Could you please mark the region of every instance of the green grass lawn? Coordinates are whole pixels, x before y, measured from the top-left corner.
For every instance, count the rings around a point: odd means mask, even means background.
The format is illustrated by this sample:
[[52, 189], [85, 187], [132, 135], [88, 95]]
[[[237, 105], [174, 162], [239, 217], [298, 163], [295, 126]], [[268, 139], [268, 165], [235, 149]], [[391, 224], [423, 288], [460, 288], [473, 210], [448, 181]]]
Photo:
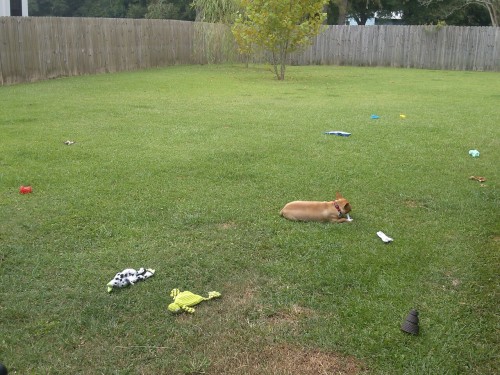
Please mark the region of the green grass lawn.
[[[496, 73], [338, 67], [288, 67], [286, 81], [279, 83], [265, 66], [178, 66], [155, 70], [69, 78], [0, 88], [0, 360], [15, 374], [323, 374], [364, 372], [372, 374], [492, 374], [499, 372], [499, 255], [500, 75]], [[352, 224], [290, 223], [277, 214], [291, 200], [332, 200], [338, 190], [353, 204]], [[197, 305], [195, 314], [172, 315], [166, 310], [173, 287], [205, 295], [213, 289], [222, 293], [222, 298]], [[106, 285], [116, 272], [129, 268], [156, 268], [155, 277], [134, 286], [107, 294]], [[420, 334], [412, 337], [400, 331], [400, 325], [412, 307], [420, 312]], [[351, 132], [350, 138], [323, 134], [330, 129]], [[395, 240], [386, 245], [375, 235], [381, 230]], [[19, 195], [20, 185], [32, 185], [33, 194]], [[487, 178], [483, 184], [468, 178], [473, 175]], [[480, 158], [471, 158], [469, 149], [480, 150]], [[69, 147], [62, 143], [68, 139], [77, 142]]]

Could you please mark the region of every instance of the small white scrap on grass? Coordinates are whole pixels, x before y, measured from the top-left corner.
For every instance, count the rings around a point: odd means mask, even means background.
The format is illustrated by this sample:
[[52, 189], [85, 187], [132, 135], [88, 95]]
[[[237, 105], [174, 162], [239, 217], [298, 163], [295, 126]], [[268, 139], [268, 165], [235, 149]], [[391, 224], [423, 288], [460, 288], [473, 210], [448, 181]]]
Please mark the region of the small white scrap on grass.
[[378, 231], [377, 234], [377, 236], [381, 238], [383, 242], [388, 243], [393, 241], [393, 239], [389, 237], [381, 231]]
[[341, 131], [328, 131], [323, 134], [336, 135], [346, 137], [350, 136], [352, 134], [347, 132]]
[[63, 143], [66, 145], [71, 145], [75, 143], [76, 142], [68, 140]]
[[354, 220], [351, 218], [349, 214], [345, 215], [347, 216], [347, 221], [351, 222], [352, 221]]

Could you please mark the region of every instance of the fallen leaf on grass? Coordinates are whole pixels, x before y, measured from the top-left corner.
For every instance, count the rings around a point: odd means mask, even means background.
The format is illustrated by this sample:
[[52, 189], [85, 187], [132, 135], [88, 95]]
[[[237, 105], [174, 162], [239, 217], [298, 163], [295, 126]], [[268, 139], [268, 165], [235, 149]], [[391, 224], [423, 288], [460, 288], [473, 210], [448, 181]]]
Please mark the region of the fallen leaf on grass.
[[470, 176], [469, 179], [471, 180], [475, 180], [479, 182], [485, 182], [486, 180], [486, 178], [478, 176]]

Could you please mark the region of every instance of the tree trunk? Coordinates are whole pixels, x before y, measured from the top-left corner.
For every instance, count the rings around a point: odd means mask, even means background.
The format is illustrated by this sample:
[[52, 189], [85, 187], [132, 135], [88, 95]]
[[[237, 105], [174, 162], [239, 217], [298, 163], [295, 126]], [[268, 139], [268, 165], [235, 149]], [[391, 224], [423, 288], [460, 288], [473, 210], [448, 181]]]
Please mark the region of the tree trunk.
[[284, 45], [286, 46], [282, 46], [280, 52], [280, 76], [277, 78], [280, 80], [284, 80], [285, 74], [286, 65], [286, 61], [288, 46], [288, 42]]
[[498, 18], [499, 14], [498, 15], [499, 10], [495, 8], [493, 4], [487, 4], [486, 6], [488, 10], [490, 17], [492, 25], [492, 26], [497, 27], [499, 26], [498, 22]]
[[273, 70], [278, 80], [280, 79], [280, 76], [278, 70], [278, 62], [276, 56], [276, 54], [273, 50], [272, 55], [272, 60]]
[[338, 25], [345, 25], [346, 23], [346, 17], [348, 4], [348, 0], [341, 0], [338, 5], [339, 13], [338, 19], [337, 22]]
[[286, 65], [284, 59], [281, 63], [280, 70], [280, 75], [279, 80], [284, 80], [285, 74]]

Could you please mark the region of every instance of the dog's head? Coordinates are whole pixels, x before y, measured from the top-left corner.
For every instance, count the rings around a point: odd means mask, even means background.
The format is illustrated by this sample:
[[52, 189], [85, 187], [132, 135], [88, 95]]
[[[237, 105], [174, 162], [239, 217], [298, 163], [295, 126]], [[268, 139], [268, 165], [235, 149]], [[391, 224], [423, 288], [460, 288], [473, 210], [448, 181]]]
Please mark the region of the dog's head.
[[352, 208], [348, 200], [343, 197], [340, 192], [336, 192], [336, 197], [335, 202], [337, 203], [341, 210], [342, 214], [346, 214], [350, 212]]

